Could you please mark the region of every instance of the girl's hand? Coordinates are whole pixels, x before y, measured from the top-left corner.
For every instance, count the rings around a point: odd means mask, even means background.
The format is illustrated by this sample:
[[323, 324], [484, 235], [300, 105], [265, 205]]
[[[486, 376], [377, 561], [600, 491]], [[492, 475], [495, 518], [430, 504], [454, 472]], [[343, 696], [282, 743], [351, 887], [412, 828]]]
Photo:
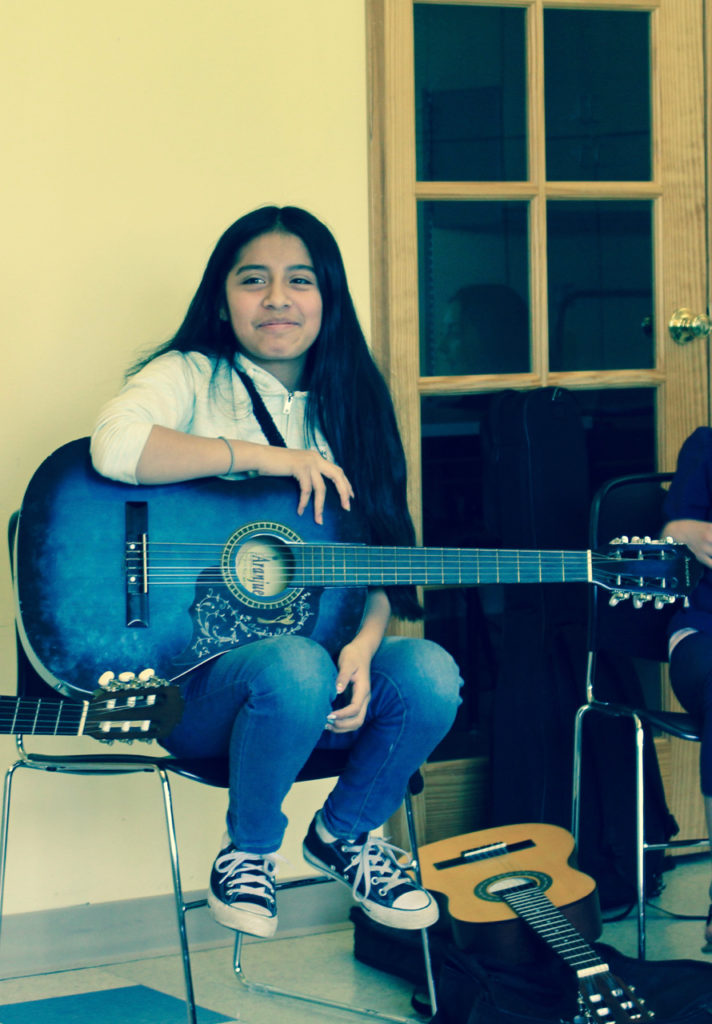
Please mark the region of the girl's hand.
[[314, 520], [319, 524], [323, 523], [323, 511], [326, 498], [327, 486], [329, 482], [336, 488], [342, 507], [348, 512], [354, 493], [349, 481], [341, 467], [325, 459], [317, 452], [311, 449], [302, 450], [269, 446], [262, 446], [263, 452], [258, 455], [257, 469], [260, 475], [271, 476], [293, 476], [299, 485], [300, 495], [297, 511], [300, 516], [305, 510], [312, 497], [314, 504]]
[[371, 693], [370, 668], [372, 660], [384, 637], [390, 616], [390, 603], [386, 593], [382, 588], [375, 588], [368, 591], [361, 625], [354, 639], [343, 647], [338, 658], [338, 672], [336, 682], [337, 695], [345, 694], [348, 703], [332, 711], [327, 717], [326, 729], [339, 733], [349, 732], [360, 728], [364, 721]]
[[358, 637], [341, 650], [338, 660], [339, 671], [336, 682], [337, 694], [348, 694], [348, 703], [331, 712], [327, 717], [326, 729], [336, 733], [345, 733], [357, 730], [363, 725], [370, 696], [370, 669], [371, 655], [369, 646], [359, 642]]
[[712, 569], [712, 523], [700, 520], [685, 519], [668, 522], [661, 533], [663, 537], [671, 537], [677, 542], [685, 544], [695, 556], [699, 562], [707, 567]]

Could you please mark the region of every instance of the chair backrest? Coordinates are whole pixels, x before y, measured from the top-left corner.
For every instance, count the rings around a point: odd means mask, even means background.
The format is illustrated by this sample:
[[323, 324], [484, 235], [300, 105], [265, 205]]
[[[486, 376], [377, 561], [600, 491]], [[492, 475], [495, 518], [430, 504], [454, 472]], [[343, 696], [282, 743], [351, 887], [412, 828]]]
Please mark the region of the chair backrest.
[[[658, 538], [664, 525], [663, 504], [666, 493], [664, 484], [672, 479], [672, 473], [648, 473], [615, 478], [604, 484], [595, 495], [592, 503], [589, 526], [589, 541], [592, 548], [597, 548], [620, 536]], [[652, 600], [641, 607], [636, 609], [630, 599], [611, 607], [608, 592], [591, 586], [589, 598], [589, 651], [605, 650], [633, 657], [663, 662], [667, 660], [667, 623], [677, 606], [671, 604], [657, 610]]]

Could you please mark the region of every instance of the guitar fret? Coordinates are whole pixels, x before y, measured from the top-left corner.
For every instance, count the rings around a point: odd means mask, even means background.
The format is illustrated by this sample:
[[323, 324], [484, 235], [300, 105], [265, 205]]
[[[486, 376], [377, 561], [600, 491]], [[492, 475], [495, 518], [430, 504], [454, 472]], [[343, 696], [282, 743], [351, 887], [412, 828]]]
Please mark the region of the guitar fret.
[[32, 735], [36, 734], [38, 717], [39, 717], [42, 701], [40, 698], [37, 702], [33, 723], [32, 728]]

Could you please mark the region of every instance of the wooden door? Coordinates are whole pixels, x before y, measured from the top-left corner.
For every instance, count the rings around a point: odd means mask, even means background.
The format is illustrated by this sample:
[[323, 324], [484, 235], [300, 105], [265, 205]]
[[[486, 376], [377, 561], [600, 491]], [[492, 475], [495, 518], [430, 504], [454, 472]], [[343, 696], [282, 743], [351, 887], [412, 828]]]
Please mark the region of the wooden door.
[[[674, 311], [684, 306], [696, 314], [708, 311], [705, 161], [704, 0], [428, 0], [367, 0], [370, 64], [374, 346], [394, 395], [408, 454], [412, 509], [426, 543], [447, 543], [433, 534], [421, 497], [433, 476], [426, 460], [431, 437], [445, 437], [449, 446], [476, 422], [486, 397], [505, 387], [521, 389], [558, 385], [578, 392], [602, 454], [593, 479], [646, 468], [673, 469], [681, 442], [699, 424], [710, 422], [707, 338], [683, 345], [673, 342], [667, 325]], [[661, 749], [664, 771], [672, 762], [670, 802], [686, 833], [701, 827], [695, 750], [689, 744]], [[477, 331], [464, 331], [475, 309], [480, 320]]]

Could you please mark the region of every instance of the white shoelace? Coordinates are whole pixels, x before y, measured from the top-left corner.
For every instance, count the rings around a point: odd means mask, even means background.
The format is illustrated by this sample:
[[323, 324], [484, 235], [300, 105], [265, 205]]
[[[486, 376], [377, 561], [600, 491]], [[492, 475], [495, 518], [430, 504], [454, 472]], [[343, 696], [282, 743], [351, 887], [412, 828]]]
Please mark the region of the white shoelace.
[[[398, 863], [398, 856], [409, 856], [407, 852], [378, 837], [370, 838], [361, 846], [343, 846], [344, 851], [353, 855], [347, 869], [356, 866], [357, 868], [352, 887], [353, 897], [361, 903], [368, 898], [372, 886], [378, 886], [380, 896], [385, 896], [392, 889], [404, 883], [416, 889], [416, 884], [410, 876], [406, 874], [404, 866]], [[363, 894], [356, 891], [363, 878]]]
[[229, 898], [233, 897], [238, 889], [245, 894], [259, 896], [271, 902], [275, 899], [274, 883], [277, 861], [273, 856], [265, 856], [232, 850], [219, 855], [215, 862], [216, 870], [226, 877], [226, 892]]

